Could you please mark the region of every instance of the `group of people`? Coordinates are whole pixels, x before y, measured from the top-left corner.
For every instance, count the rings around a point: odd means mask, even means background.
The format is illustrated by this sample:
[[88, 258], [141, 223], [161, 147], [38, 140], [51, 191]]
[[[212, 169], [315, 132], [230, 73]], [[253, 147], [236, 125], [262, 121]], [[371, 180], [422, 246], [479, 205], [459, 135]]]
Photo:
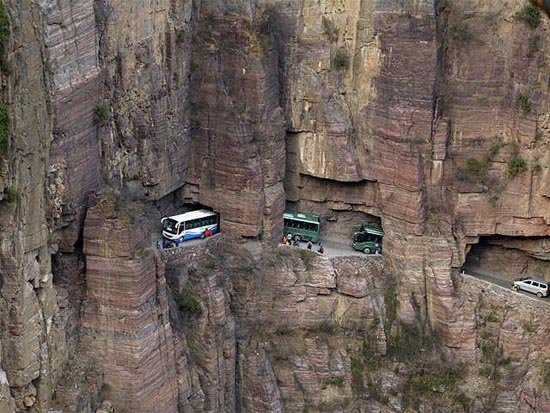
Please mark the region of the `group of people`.
[[[159, 250], [164, 249], [176, 247], [179, 247], [182, 238], [173, 240], [169, 240], [163, 237], [162, 241], [158, 240], [157, 240], [156, 244], [156, 248]], [[204, 232], [202, 237], [200, 238], [207, 238], [213, 235], [214, 235], [214, 233], [211, 229], [207, 228]]]
[[[283, 245], [293, 246], [300, 249], [301, 241], [300, 237], [296, 236], [293, 237], [290, 233], [288, 235], [284, 236], [283, 237], [282, 241]], [[318, 253], [323, 254], [324, 252], [324, 248], [321, 242], [319, 242], [317, 250]], [[313, 246], [313, 244], [311, 240], [307, 242], [306, 247], [308, 250], [312, 250]]]
[[156, 245], [156, 247], [158, 250], [171, 248], [175, 247], [179, 247], [180, 241], [181, 240], [177, 239], [173, 241], [163, 238], [162, 242], [159, 240], [157, 240]]

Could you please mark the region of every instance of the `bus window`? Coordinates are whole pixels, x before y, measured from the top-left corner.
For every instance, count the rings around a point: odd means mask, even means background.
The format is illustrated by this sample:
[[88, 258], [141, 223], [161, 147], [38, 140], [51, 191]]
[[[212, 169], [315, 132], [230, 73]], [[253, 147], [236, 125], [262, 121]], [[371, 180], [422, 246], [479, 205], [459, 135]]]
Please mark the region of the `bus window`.
[[163, 218], [161, 221], [163, 228], [163, 237], [170, 240], [185, 240], [195, 238], [203, 237], [206, 230], [208, 229], [213, 233], [219, 232], [218, 223], [218, 215], [214, 212], [206, 210], [198, 210], [196, 211], [192, 211], [181, 214]]
[[314, 215], [291, 212], [285, 212], [283, 216], [283, 225], [284, 223], [283, 231], [285, 235], [290, 234], [294, 237], [300, 238], [303, 240], [310, 240], [313, 242], [317, 242], [319, 237], [319, 217]]

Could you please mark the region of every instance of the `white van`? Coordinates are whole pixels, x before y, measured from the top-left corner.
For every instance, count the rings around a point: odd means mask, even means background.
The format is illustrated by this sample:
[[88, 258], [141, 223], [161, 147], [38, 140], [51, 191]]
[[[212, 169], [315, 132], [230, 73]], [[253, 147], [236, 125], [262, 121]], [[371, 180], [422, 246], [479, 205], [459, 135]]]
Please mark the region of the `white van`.
[[539, 297], [548, 297], [549, 293], [549, 282], [537, 278], [529, 277], [525, 277], [514, 280], [512, 287], [515, 291], [522, 290], [527, 291], [537, 295]]

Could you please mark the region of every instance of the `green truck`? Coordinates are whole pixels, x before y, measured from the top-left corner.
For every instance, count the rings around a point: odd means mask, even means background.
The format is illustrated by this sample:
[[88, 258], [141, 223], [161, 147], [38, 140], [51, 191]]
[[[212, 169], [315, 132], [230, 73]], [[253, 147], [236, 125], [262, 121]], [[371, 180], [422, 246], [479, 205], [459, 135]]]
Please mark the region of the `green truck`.
[[355, 231], [353, 237], [353, 249], [364, 252], [366, 254], [370, 254], [382, 251], [382, 242], [384, 234], [383, 230], [379, 227], [372, 225], [360, 224], [354, 226]]

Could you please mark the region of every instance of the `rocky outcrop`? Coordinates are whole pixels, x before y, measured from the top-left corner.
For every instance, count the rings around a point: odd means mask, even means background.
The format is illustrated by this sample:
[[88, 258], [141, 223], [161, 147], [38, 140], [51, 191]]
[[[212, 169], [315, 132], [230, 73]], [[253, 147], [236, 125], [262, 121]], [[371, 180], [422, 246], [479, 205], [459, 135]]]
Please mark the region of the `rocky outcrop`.
[[220, 236], [216, 236], [207, 240], [205, 244], [164, 250], [160, 254], [165, 264], [167, 279], [174, 298], [171, 309], [171, 316], [177, 353], [179, 404], [179, 411], [206, 412], [233, 411], [239, 403], [236, 390], [237, 358], [236, 334], [237, 330], [236, 320], [231, 307], [231, 281], [228, 273], [224, 271], [222, 263], [218, 262]]
[[[474, 359], [484, 382], [483, 389], [477, 391], [491, 403], [493, 411], [544, 412], [550, 410], [550, 395], [548, 391], [549, 373], [548, 346], [544, 337], [548, 332], [548, 324], [544, 321], [550, 313], [550, 306], [544, 302], [486, 282], [469, 277], [463, 277], [458, 287], [462, 297], [455, 302], [455, 308], [460, 308], [460, 313], [469, 316], [462, 319], [462, 343], [456, 340], [457, 348], [467, 346], [475, 350]], [[504, 387], [510, 390], [501, 397], [491, 396], [491, 392]]]
[[45, 51], [49, 69], [52, 74], [48, 91], [52, 97], [52, 142], [48, 167], [49, 179], [49, 192], [52, 208], [51, 214], [57, 228], [61, 230], [59, 236], [59, 248], [65, 252], [72, 252], [78, 238], [84, 216], [88, 194], [99, 189], [100, 181], [100, 151], [94, 118], [94, 111], [101, 99], [100, 78], [100, 70], [98, 58], [98, 32], [96, 26], [93, 0], [86, 0], [72, 3], [44, 1], [39, 2], [44, 31]]
[[0, 180], [8, 185], [8, 189], [2, 187], [2, 192], [9, 192], [10, 197], [1, 197], [0, 209], [0, 408], [4, 411], [45, 411], [49, 406], [53, 389], [62, 372], [62, 367], [67, 357], [67, 342], [64, 329], [64, 317], [57, 304], [57, 297], [52, 281], [52, 267], [50, 258], [46, 190], [46, 173], [48, 166], [51, 131], [50, 113], [49, 109], [48, 72], [42, 59], [44, 44], [41, 29], [35, 25], [38, 11], [34, 2], [22, 1], [5, 1], [5, 5], [11, 18], [9, 52], [1, 77], [3, 85], [2, 102], [8, 107], [10, 131], [10, 143], [6, 155], [9, 167]]
[[230, 233], [251, 237], [263, 236], [267, 239], [280, 238], [285, 196], [282, 182], [284, 178], [285, 146], [284, 118], [279, 102], [280, 95], [277, 73], [278, 57], [266, 12], [255, 16], [224, 14], [207, 8], [200, 13], [198, 41], [194, 48], [192, 60], [194, 70], [191, 74], [191, 102], [193, 109], [191, 119], [193, 130], [192, 168], [188, 181], [194, 186], [200, 203], [211, 207], [220, 212], [223, 228]]
[[338, 406], [341, 411], [353, 411], [351, 359], [362, 349], [366, 339], [376, 355], [385, 353], [386, 336], [383, 326], [389, 316], [384, 309], [384, 294], [391, 286], [390, 279], [382, 276], [381, 260], [358, 257], [331, 260], [309, 251], [297, 251], [287, 247], [280, 247], [273, 251], [266, 251], [258, 260], [246, 255], [236, 259], [243, 251], [227, 251], [226, 269], [231, 274], [235, 300], [235, 310], [242, 332], [238, 342], [241, 385], [240, 391], [243, 410], [252, 412], [271, 411], [297, 412], [306, 409], [317, 411], [331, 410]]
[[108, 192], [88, 212], [84, 233], [84, 252], [86, 256], [86, 280], [87, 296], [84, 304], [81, 326], [84, 353], [92, 358], [103, 377], [104, 396], [111, 401], [118, 412], [150, 412], [156, 410], [167, 412], [177, 412], [177, 391], [174, 346], [168, 314], [167, 290], [164, 275], [164, 268], [153, 250], [149, 248], [149, 240], [142, 224], [137, 219], [136, 213], [116, 193]]
[[[106, 396], [120, 409], [164, 409], [168, 411], [352, 411], [358, 401], [366, 401], [362, 412], [443, 409], [515, 411], [547, 410], [546, 347], [533, 332], [544, 332], [545, 308], [530, 308], [516, 315], [498, 300], [523, 308], [514, 298], [478, 293], [457, 274], [468, 253], [504, 268], [547, 275], [548, 183], [548, 21], [533, 29], [516, 14], [524, 5], [516, 1], [357, 0], [343, 1], [231, 0], [208, 1], [6, 1], [13, 26], [2, 98], [11, 118], [10, 153], [0, 167], [0, 330], [0, 408], [45, 412], [56, 384], [63, 395], [55, 403], [69, 411], [93, 411]], [[286, 200], [299, 210], [321, 214], [324, 231], [347, 237], [352, 220], [380, 220], [385, 230], [385, 268], [363, 260], [331, 259], [286, 250], [260, 254], [261, 259], [238, 248], [221, 247], [168, 261], [167, 277], [177, 294], [173, 303], [165, 294], [163, 267], [154, 253], [147, 253], [148, 230], [126, 218], [126, 200], [157, 203], [166, 210], [199, 203], [220, 212], [225, 234], [273, 240], [279, 237]], [[95, 192], [105, 186], [119, 187], [125, 200], [104, 199], [89, 212], [82, 242], [84, 217]], [[483, 374], [466, 374], [443, 360], [448, 357], [482, 366]], [[459, 377], [491, 392], [470, 393], [449, 378]], [[200, 314], [186, 314], [185, 293], [200, 300]], [[450, 367], [445, 378], [433, 374], [437, 367]], [[78, 367], [72, 375], [65, 374], [67, 361]], [[449, 392], [436, 400], [437, 383]], [[166, 318], [171, 304], [174, 331]], [[86, 301], [79, 320], [84, 282]], [[511, 262], [499, 258], [513, 249]], [[494, 249], [476, 255], [484, 245]]]
[[96, 19], [100, 37], [98, 58], [104, 73], [103, 100], [108, 103], [111, 113], [109, 124], [99, 129], [98, 137], [101, 141], [102, 158], [102, 177], [113, 185], [126, 188], [130, 196], [154, 200], [164, 197], [184, 185], [191, 152], [189, 129], [188, 103], [190, 62], [193, 26], [191, 20], [193, 16], [192, 0], [163, 0], [152, 3], [119, 1], [96, 1]]

